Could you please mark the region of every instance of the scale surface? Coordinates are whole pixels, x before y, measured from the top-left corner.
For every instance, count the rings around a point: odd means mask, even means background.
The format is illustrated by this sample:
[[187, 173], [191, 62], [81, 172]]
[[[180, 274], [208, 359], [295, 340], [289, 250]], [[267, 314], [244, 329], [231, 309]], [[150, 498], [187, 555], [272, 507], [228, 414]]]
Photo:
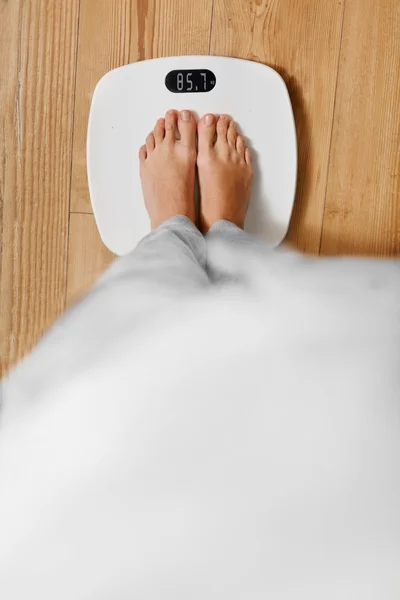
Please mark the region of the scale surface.
[[276, 71], [262, 64], [240, 59], [210, 56], [186, 56], [147, 60], [118, 68], [106, 74], [98, 83], [93, 96], [89, 120], [87, 146], [87, 163], [89, 187], [96, 222], [103, 242], [116, 255], [128, 254], [150, 230], [149, 219], [144, 205], [139, 174], [138, 151], [157, 120], [169, 109], [190, 109], [198, 119], [207, 112], [218, 114], [226, 113], [234, 119], [253, 152], [255, 178], [250, 206], [245, 225], [245, 231], [261, 236], [272, 246], [279, 245], [287, 231], [294, 202], [297, 174], [297, 151], [296, 134], [292, 108], [285, 83]]

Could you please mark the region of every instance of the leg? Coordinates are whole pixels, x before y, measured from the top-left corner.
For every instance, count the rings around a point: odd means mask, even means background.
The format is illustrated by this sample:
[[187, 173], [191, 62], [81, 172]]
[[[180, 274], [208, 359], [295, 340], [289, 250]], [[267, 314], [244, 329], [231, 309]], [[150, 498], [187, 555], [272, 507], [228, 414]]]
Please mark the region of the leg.
[[152, 232], [142, 240], [131, 254], [116, 261], [84, 302], [88, 305], [96, 302], [99, 295], [126, 298], [131, 297], [130, 311], [134, 311], [143, 299], [143, 306], [155, 308], [157, 304], [165, 302], [164, 296], [172, 297], [201, 288], [209, 283], [206, 271], [205, 240], [195, 225], [194, 187], [196, 156], [196, 123], [190, 111], [182, 111], [178, 116], [175, 110], [167, 111], [166, 117], [158, 120], [153, 131], [147, 136], [146, 143], [139, 151], [140, 170], [145, 204], [150, 217]]
[[198, 128], [199, 146], [197, 159], [201, 197], [200, 216], [200, 229], [206, 234], [215, 223], [222, 220], [231, 222], [242, 230], [249, 203], [253, 173], [250, 150], [246, 146], [244, 138], [238, 134], [235, 124], [224, 114], [217, 120], [214, 115], [208, 114], [200, 120]]
[[200, 220], [201, 229], [206, 235], [207, 248], [209, 260], [207, 265], [211, 281], [221, 281], [232, 278], [232, 270], [228, 266], [225, 273], [215, 267], [213, 258], [216, 250], [221, 242], [230, 242], [230, 247], [264, 247], [259, 240], [243, 231], [244, 222], [249, 202], [253, 172], [251, 162], [251, 154], [245, 143], [243, 137], [238, 134], [235, 124], [225, 114], [216, 119], [214, 115], [209, 114], [202, 118], [198, 127], [199, 142], [198, 163], [201, 197]]
[[176, 111], [168, 111], [165, 119], [159, 119], [154, 129], [146, 139], [146, 145], [141, 147], [139, 154], [141, 176], [145, 202], [150, 217], [152, 232], [142, 240], [132, 254], [117, 261], [100, 282], [109, 284], [120, 277], [129, 278], [133, 286], [142, 290], [147, 287], [150, 292], [156, 288], [174, 294], [204, 286], [209, 283], [205, 270], [205, 243], [203, 237], [195, 226], [194, 188], [196, 153], [195, 141], [196, 123], [190, 111], [181, 111], [178, 121]]

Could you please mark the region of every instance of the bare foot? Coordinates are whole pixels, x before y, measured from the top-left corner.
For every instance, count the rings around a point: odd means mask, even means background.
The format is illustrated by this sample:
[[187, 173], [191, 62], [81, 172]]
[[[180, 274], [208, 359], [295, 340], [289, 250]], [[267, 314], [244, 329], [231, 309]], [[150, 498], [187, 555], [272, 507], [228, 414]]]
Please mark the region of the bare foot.
[[[195, 214], [194, 193], [196, 157], [196, 122], [190, 111], [181, 111], [178, 118], [176, 111], [168, 111], [165, 117], [158, 120], [153, 131], [146, 137], [146, 144], [141, 147], [139, 152], [140, 166], [140, 174], [146, 208], [150, 216], [151, 228], [155, 229], [162, 223], [173, 216], [182, 215], [186, 216], [195, 223], [196, 218]], [[180, 140], [176, 139], [176, 127], [180, 135]]]
[[[251, 163], [251, 154], [242, 136], [238, 135], [235, 125], [228, 116], [223, 115], [218, 118], [211, 114], [207, 114], [201, 119], [198, 125], [198, 155], [197, 160], [201, 200], [200, 205], [200, 228], [203, 233], [207, 232], [214, 222], [222, 219], [230, 221], [242, 229], [249, 203], [253, 171]], [[215, 133], [218, 134], [214, 143]]]

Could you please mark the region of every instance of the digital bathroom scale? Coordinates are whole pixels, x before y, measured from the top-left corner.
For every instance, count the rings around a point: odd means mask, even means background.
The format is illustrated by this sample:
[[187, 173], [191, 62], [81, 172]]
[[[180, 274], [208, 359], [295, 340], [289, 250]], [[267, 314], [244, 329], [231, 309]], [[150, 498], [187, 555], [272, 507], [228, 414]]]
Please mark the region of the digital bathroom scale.
[[100, 80], [95, 89], [90, 110], [87, 144], [87, 164], [89, 188], [94, 214], [101, 238], [106, 246], [117, 255], [128, 254], [150, 230], [150, 222], [144, 205], [139, 174], [138, 150], [158, 118], [163, 116], [168, 109], [190, 109], [198, 119], [206, 113], [227, 114], [232, 117], [252, 151], [255, 175], [251, 201], [245, 224], [246, 231], [263, 237], [268, 244], [275, 246], [281, 242], [287, 231], [293, 207], [297, 175], [297, 142], [292, 107], [286, 86], [280, 75], [274, 69], [259, 63], [240, 59], [211, 56], [184, 56], [153, 59], [134, 63], [110, 71]]

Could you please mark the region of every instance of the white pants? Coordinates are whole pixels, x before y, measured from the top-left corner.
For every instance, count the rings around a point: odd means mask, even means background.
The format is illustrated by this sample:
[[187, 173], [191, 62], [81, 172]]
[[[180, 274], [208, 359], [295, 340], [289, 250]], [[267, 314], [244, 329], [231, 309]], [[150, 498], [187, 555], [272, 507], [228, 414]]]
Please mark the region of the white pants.
[[85, 298], [62, 317], [27, 359], [5, 380], [0, 443], [0, 590], [5, 600], [50, 599], [228, 600], [301, 599], [398, 600], [400, 593], [400, 266], [395, 262], [309, 259], [287, 252], [271, 252], [259, 241], [226, 222], [218, 222], [204, 238], [186, 218], [175, 217], [147, 236], [130, 256], [117, 260]]

